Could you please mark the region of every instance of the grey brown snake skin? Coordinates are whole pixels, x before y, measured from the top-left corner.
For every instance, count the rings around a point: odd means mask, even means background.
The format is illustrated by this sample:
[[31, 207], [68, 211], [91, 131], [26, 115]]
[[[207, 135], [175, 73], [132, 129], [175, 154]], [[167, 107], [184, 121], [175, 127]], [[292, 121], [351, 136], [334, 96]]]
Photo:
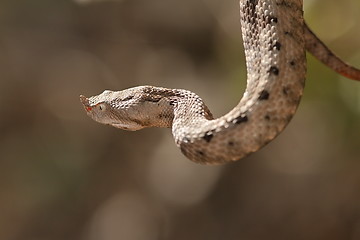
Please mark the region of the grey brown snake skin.
[[81, 95], [80, 99], [88, 115], [97, 122], [128, 130], [136, 130], [147, 127], [166, 127], [171, 128], [176, 143], [184, 155], [193, 161], [204, 164], [219, 164], [238, 160], [258, 150], [272, 140], [282, 131], [292, 118], [300, 101], [304, 87], [306, 71], [306, 49], [331, 68], [343, 75], [356, 80], [360, 80], [360, 70], [354, 68], [343, 62], [337, 57], [312, 33], [303, 21], [303, 0], [240, 0], [240, 17], [247, 69], [247, 86], [244, 94], [237, 106], [224, 116], [214, 119], [211, 113], [199, 96], [192, 92], [185, 90], [146, 86], [136, 87], [121, 91], [105, 91], [99, 95], [88, 98]]

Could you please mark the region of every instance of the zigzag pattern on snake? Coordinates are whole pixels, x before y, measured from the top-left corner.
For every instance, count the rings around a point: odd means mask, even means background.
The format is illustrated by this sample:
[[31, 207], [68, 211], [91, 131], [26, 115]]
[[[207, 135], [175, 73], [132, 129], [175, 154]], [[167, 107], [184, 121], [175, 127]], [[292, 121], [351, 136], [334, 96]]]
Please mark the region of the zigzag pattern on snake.
[[136, 130], [147, 127], [171, 127], [175, 141], [185, 156], [196, 162], [204, 164], [219, 164], [238, 160], [258, 150], [272, 140], [282, 131], [292, 118], [295, 113], [303, 92], [306, 72], [306, 62], [305, 49], [311, 51], [314, 55], [331, 68], [343, 75], [353, 79], [360, 80], [360, 71], [348, 65], [335, 56], [311, 31], [303, 21], [303, 0], [240, 0], [240, 17], [247, 70], [247, 86], [242, 98], [236, 107], [222, 117], [214, 119], [211, 113], [199, 96], [192, 92], [180, 89], [171, 89], [149, 86], [141, 86], [119, 91], [105, 91], [99, 95], [88, 98], [81, 95], [80, 99], [88, 115], [95, 121], [122, 129], [129, 130]]

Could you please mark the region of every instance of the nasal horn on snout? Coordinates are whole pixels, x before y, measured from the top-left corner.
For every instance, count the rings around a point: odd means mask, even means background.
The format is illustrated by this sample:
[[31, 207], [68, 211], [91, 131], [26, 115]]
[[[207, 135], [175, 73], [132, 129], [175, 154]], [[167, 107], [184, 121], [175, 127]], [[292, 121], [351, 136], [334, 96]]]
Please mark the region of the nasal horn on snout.
[[86, 111], [88, 112], [92, 110], [92, 107], [90, 106], [89, 99], [84, 96], [85, 95], [80, 95], [80, 101], [83, 105]]

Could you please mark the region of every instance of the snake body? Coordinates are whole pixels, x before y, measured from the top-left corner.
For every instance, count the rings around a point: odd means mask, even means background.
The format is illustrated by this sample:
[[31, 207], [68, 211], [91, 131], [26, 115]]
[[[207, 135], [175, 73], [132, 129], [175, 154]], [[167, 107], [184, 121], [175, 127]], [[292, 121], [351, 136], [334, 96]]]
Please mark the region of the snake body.
[[307, 27], [303, 19], [302, 0], [240, 0], [240, 17], [247, 69], [247, 86], [242, 98], [236, 107], [220, 118], [214, 119], [211, 113], [199, 96], [192, 92], [180, 89], [171, 89], [149, 86], [144, 86], [132, 88], [121, 91], [105, 91], [99, 95], [88, 98], [80, 96], [82, 102], [88, 115], [96, 121], [126, 130], [136, 130], [146, 127], [171, 127], [175, 141], [184, 155], [193, 161], [204, 164], [219, 164], [238, 160], [258, 150], [272, 140], [282, 131], [292, 118], [300, 101], [304, 87], [306, 71], [306, 63], [305, 48], [309, 49], [321, 60], [331, 67], [342, 65], [334, 70], [356, 79], [360, 77], [360, 71], [347, 65], [335, 57]]

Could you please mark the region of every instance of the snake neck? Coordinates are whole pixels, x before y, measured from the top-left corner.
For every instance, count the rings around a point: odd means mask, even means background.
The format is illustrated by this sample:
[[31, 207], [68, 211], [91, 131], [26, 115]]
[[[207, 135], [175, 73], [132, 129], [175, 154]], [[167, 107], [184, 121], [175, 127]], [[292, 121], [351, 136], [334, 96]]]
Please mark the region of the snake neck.
[[177, 144], [184, 141], [186, 142], [189, 141], [202, 132], [204, 128], [207, 124], [211, 123], [214, 118], [212, 114], [201, 98], [193, 92], [187, 90], [177, 89], [173, 89], [174, 97], [170, 100], [174, 106], [173, 110], [174, 116], [172, 124], [172, 132], [174, 137]]
[[137, 111], [140, 111], [140, 107], [145, 113], [145, 109], [149, 114], [149, 123], [151, 119], [153, 121], [145, 127], [166, 127], [171, 128], [176, 131], [180, 128], [188, 127], [190, 130], [201, 126], [201, 123], [206, 122], [213, 119], [213, 115], [200, 97], [194, 93], [190, 91], [182, 89], [171, 89], [160, 87], [146, 86], [141, 88], [139, 98], [138, 108]]

